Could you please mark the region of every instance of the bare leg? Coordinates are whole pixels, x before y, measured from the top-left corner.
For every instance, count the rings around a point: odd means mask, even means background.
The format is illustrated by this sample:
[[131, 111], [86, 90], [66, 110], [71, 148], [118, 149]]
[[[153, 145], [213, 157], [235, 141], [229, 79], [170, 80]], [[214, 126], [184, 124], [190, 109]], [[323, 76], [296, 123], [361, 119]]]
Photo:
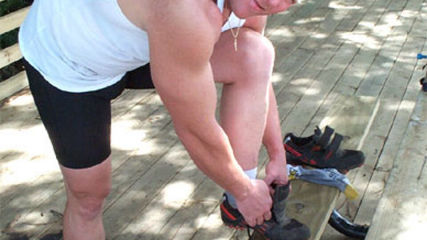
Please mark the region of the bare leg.
[[282, 142], [282, 136], [279, 116], [275, 94], [272, 86], [270, 83], [269, 92], [269, 99], [268, 114], [267, 119], [266, 126], [263, 138], [263, 143], [266, 147], [270, 158], [270, 160], [280, 160], [285, 161], [286, 159], [285, 151]]
[[108, 157], [104, 162], [92, 167], [84, 169], [72, 169], [61, 166], [61, 170], [63, 174], [67, 195], [67, 200], [63, 222], [63, 230], [64, 240], [101, 240], [105, 239], [105, 234], [102, 219], [102, 211], [104, 200], [108, 195], [111, 187], [111, 161]]
[[286, 167], [286, 154], [283, 146], [282, 139], [279, 114], [278, 112], [276, 99], [272, 84], [270, 84], [269, 91], [269, 100], [268, 113], [266, 125], [263, 138], [263, 143], [267, 150], [269, 157], [269, 161], [266, 167], [266, 176], [263, 180], [269, 185], [273, 183], [281, 185], [288, 183], [288, 177]]
[[263, 138], [267, 118], [268, 94], [274, 59], [274, 50], [270, 42], [259, 33], [245, 28], [242, 28], [238, 37], [238, 52], [234, 51], [232, 34], [227, 33], [223, 33], [215, 48], [211, 61], [215, 79], [218, 82], [224, 83], [223, 91], [221, 101], [221, 114], [220, 118], [221, 124], [229, 138], [236, 158], [244, 170], [252, 169], [257, 166], [258, 158], [258, 154]]

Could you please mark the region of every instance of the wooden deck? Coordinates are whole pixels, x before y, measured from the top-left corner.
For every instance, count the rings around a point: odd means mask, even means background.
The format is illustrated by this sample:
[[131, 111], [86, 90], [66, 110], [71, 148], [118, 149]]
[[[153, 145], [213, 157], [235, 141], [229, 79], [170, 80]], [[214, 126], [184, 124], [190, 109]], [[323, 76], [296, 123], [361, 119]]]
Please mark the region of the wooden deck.
[[[271, 16], [266, 34], [276, 46], [277, 56], [273, 79], [281, 116], [283, 133], [290, 132], [308, 136], [324, 120], [331, 106], [344, 97], [373, 98], [377, 104], [371, 116], [369, 127], [359, 147], [366, 154], [366, 162], [364, 166], [347, 174], [361, 196], [355, 201], [350, 202], [341, 197], [336, 203], [339, 211], [359, 224], [368, 224], [372, 226], [367, 239], [423, 239], [427, 234], [427, 137], [427, 94], [420, 90], [421, 62], [416, 60], [416, 53], [427, 53], [427, 0], [303, 0], [301, 4], [284, 13]], [[106, 204], [104, 215], [108, 239], [245, 239], [245, 233], [236, 232], [222, 226], [218, 207], [222, 190], [198, 171], [177, 139], [168, 115], [155, 91], [128, 90], [113, 102], [112, 146], [113, 150], [113, 188]], [[65, 200], [61, 177], [51, 147], [28, 90], [24, 90], [1, 104], [0, 111], [0, 239], [45, 239], [60, 232], [61, 214]], [[321, 239], [326, 240], [350, 239], [327, 227]], [[262, 177], [267, 154], [262, 149], [259, 170]], [[360, 116], [354, 115], [353, 120]]]

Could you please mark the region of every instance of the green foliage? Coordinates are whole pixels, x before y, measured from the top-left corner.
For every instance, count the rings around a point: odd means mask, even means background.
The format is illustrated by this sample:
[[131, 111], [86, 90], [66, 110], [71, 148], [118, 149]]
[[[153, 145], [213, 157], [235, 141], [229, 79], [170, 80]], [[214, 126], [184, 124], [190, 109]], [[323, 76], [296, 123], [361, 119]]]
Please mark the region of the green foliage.
[[[32, 0], [7, 0], [0, 2], [0, 16], [3, 16], [27, 6], [29, 6], [32, 2]], [[0, 36], [0, 48], [2, 49], [12, 45], [16, 43], [17, 41], [17, 36], [18, 30], [13, 30], [8, 32], [1, 35]]]
[[12, 45], [16, 43], [17, 42], [18, 34], [18, 29], [16, 29], [11, 31], [10, 31], [1, 35], [0, 36], [0, 49], [3, 49]]
[[0, 3], [0, 16], [2, 16], [27, 6], [32, 5], [30, 4], [34, 1], [32, 0], [6, 0], [1, 2]]

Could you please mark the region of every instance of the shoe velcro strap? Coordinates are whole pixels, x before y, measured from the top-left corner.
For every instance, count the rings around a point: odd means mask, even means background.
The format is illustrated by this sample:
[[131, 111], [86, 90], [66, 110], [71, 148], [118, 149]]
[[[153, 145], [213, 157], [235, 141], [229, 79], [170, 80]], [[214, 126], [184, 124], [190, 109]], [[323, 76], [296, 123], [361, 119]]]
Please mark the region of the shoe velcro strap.
[[290, 219], [286, 216], [285, 210], [286, 206], [286, 200], [288, 196], [290, 191], [289, 186], [289, 184], [285, 185], [278, 185], [274, 186], [273, 204], [272, 211], [274, 217], [278, 224], [283, 225], [288, 224]]
[[326, 126], [324, 132], [320, 137], [321, 138], [317, 139], [317, 144], [321, 146], [322, 148], [326, 148], [328, 145], [331, 137], [334, 132], [334, 129], [328, 126]]
[[343, 139], [343, 136], [337, 133], [336, 133], [331, 143], [327, 148], [327, 152], [328, 152], [325, 158], [328, 159], [338, 150]]

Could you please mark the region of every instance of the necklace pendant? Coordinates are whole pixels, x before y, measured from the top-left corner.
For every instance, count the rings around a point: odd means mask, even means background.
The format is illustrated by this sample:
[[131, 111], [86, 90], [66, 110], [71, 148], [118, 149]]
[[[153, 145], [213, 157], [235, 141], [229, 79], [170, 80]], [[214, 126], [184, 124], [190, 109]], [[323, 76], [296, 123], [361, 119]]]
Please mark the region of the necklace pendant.
[[236, 53], [237, 51], [237, 38], [235, 38], [234, 41], [234, 49]]

